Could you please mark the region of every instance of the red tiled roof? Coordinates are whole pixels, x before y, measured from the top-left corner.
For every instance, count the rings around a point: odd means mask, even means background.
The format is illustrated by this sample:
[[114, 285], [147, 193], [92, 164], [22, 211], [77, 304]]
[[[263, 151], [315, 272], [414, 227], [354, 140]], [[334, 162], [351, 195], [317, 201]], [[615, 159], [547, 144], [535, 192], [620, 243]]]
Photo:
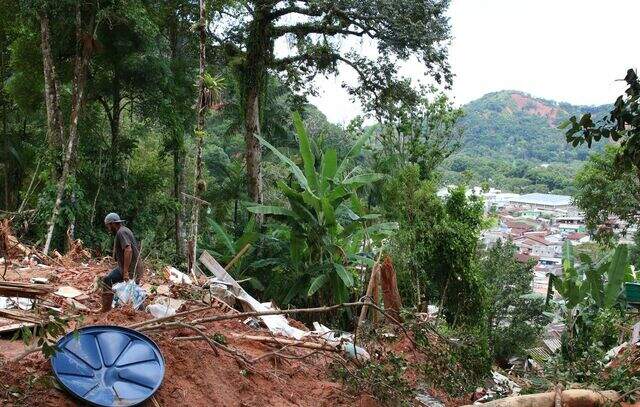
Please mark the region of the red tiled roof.
[[570, 233], [567, 235], [567, 239], [572, 240], [579, 240], [584, 237], [588, 236], [588, 234], [584, 233], [576, 232], [572, 232], [574, 233]]
[[537, 256], [532, 256], [528, 254], [524, 253], [516, 253], [515, 256], [516, 261], [520, 262], [521, 263], [526, 263], [531, 259], [539, 260]]
[[529, 240], [535, 243], [538, 243], [547, 246], [550, 244], [544, 237], [541, 237], [533, 235], [526, 235], [520, 237], [514, 240]]

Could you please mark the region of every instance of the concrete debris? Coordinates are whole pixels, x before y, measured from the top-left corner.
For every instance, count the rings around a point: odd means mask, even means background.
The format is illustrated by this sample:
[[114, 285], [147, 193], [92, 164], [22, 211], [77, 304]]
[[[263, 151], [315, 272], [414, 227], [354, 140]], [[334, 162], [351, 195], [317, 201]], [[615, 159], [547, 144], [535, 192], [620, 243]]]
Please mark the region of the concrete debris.
[[48, 284], [49, 282], [49, 280], [47, 278], [43, 277], [34, 277], [30, 279], [30, 282], [34, 284]]
[[[200, 257], [200, 261], [217, 279], [226, 284], [238, 300], [240, 300], [246, 307], [252, 311], [261, 312], [268, 311], [273, 309], [262, 304], [246, 292], [207, 251], [204, 251]], [[264, 324], [275, 334], [279, 334], [299, 340], [303, 338], [306, 332], [297, 328], [290, 326], [284, 315], [268, 315], [260, 317]]]
[[35, 301], [29, 298], [15, 297], [6, 297], [0, 296], [0, 309], [14, 309], [16, 308], [24, 310], [30, 310], [33, 308]]
[[[489, 384], [484, 390], [484, 395], [476, 400], [475, 404], [485, 403], [495, 399], [499, 399], [510, 396], [515, 396], [519, 395], [521, 388], [518, 384], [511, 380], [506, 376], [492, 370], [492, 378]], [[476, 390], [476, 393], [481, 393]]]
[[175, 311], [179, 311], [183, 306], [186, 302], [185, 300], [177, 299], [166, 296], [162, 296], [158, 295], [155, 299], [153, 303], [157, 304], [174, 309]]
[[160, 318], [167, 317], [175, 315], [176, 311], [172, 308], [167, 305], [164, 305], [155, 303], [148, 305], [145, 309], [145, 311], [151, 314], [156, 318]]
[[259, 320], [255, 318], [251, 317], [250, 317], [243, 321], [243, 323], [249, 326], [254, 329], [259, 329], [261, 326], [261, 324]]
[[171, 295], [171, 291], [169, 286], [164, 284], [162, 285], [157, 286], [156, 290], [156, 294], [160, 295], [164, 295], [167, 296]]
[[416, 399], [420, 406], [431, 407], [445, 407], [445, 405], [441, 400], [426, 393], [422, 393], [424, 394], [418, 394], [415, 399]]
[[190, 285], [194, 283], [190, 276], [180, 271], [174, 267], [168, 266], [166, 269], [169, 275], [169, 279], [172, 283], [177, 284], [186, 284]]
[[166, 269], [169, 275], [169, 279], [172, 283], [177, 284], [189, 284], [189, 285], [193, 284], [191, 277], [175, 268], [175, 267], [168, 266]]
[[348, 358], [363, 361], [368, 361], [370, 357], [369, 353], [364, 349], [354, 344], [354, 338], [353, 334], [345, 332], [333, 330], [317, 322], [313, 322], [314, 330], [306, 334], [306, 336], [310, 336], [318, 338], [327, 343], [335, 347], [340, 347]]
[[89, 308], [80, 302], [72, 298], [65, 298], [65, 303], [78, 310], [83, 311], [89, 311]]
[[204, 302], [207, 303], [211, 303], [211, 295], [223, 301], [229, 305], [234, 306], [236, 302], [236, 297], [234, 293], [229, 289], [230, 285], [226, 283], [221, 282], [217, 279], [211, 279], [205, 284], [204, 288], [208, 289], [208, 293], [205, 293]]
[[[338, 333], [318, 323], [314, 323], [315, 331], [307, 332], [295, 327], [291, 326], [287, 320], [283, 315], [265, 315], [259, 317], [262, 321], [273, 334], [280, 335], [299, 340], [309, 337], [315, 337], [334, 347], [339, 347], [349, 358], [360, 360], [369, 360], [370, 356], [367, 351], [353, 344], [353, 334], [341, 332]], [[203, 251], [199, 261], [216, 277], [216, 284], [221, 284], [249, 309], [252, 311], [261, 312], [279, 309], [271, 302], [265, 303], [261, 303], [246, 292], [208, 252]]]

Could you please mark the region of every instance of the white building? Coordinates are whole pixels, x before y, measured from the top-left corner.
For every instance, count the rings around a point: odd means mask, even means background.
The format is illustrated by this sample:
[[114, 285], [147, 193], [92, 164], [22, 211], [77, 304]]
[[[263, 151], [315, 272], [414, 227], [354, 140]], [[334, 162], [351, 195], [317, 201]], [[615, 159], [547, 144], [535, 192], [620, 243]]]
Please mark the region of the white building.
[[537, 193], [530, 193], [532, 194], [521, 195], [510, 200], [511, 204], [523, 206], [532, 209], [563, 210], [572, 210], [576, 209], [571, 204], [571, 197], [566, 195], [561, 195]]

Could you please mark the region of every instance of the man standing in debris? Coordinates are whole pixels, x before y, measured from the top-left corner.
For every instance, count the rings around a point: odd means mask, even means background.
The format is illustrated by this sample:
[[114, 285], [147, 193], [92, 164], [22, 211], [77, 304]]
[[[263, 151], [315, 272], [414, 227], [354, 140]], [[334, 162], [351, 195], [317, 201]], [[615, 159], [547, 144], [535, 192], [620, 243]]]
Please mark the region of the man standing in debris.
[[104, 223], [109, 232], [115, 235], [113, 254], [118, 265], [108, 274], [102, 278], [102, 313], [110, 310], [114, 294], [111, 289], [113, 284], [131, 279], [132, 278], [139, 283], [143, 270], [142, 264], [139, 258], [140, 251], [140, 247], [131, 230], [123, 225], [124, 220], [120, 219], [119, 215], [115, 213], [109, 213], [105, 218]]

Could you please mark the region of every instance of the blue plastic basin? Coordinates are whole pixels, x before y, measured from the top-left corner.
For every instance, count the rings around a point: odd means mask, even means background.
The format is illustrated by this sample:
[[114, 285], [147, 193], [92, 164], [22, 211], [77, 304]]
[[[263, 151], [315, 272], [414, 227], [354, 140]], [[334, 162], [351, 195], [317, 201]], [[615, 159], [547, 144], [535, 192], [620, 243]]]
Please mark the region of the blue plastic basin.
[[118, 326], [90, 326], [79, 329], [77, 333], [69, 333], [57, 342], [59, 350], [51, 359], [52, 370], [57, 379], [66, 390], [84, 402], [94, 406], [108, 407], [113, 406], [132, 406], [142, 403], [153, 395], [161, 385], [165, 369], [164, 359], [158, 347], [151, 339], [136, 331]]

